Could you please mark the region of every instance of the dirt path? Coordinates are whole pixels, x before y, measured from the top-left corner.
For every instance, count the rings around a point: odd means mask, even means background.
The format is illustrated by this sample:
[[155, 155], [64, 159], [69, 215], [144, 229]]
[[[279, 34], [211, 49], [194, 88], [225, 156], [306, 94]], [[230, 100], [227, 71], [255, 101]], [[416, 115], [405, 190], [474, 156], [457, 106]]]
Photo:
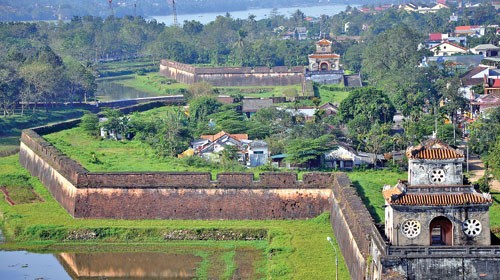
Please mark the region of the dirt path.
[[[469, 159], [469, 164], [470, 178], [469, 178], [471, 182], [475, 182], [479, 180], [480, 178], [484, 176], [485, 171], [484, 166], [484, 164], [478, 156], [471, 156]], [[490, 184], [490, 186], [491, 190], [500, 191], [500, 181], [496, 180], [493, 180]]]

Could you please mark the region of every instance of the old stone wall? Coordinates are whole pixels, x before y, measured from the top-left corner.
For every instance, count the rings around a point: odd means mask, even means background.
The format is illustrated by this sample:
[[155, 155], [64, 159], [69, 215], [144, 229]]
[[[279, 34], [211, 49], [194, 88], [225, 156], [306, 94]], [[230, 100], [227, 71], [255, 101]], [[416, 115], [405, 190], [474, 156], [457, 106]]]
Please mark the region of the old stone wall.
[[[330, 209], [332, 175], [328, 173], [304, 174], [304, 180], [298, 181], [296, 173], [261, 173], [258, 180], [254, 180], [253, 174], [243, 173], [220, 173], [215, 181], [211, 180], [211, 174], [202, 172], [180, 173], [168, 172], [105, 173], [89, 172], [79, 164], [63, 154], [33, 130], [24, 130], [22, 136], [21, 143], [20, 161], [33, 175], [39, 177], [57, 201], [74, 217], [88, 218], [161, 219], [300, 219], [314, 217]], [[37, 129], [38, 131], [51, 132], [68, 127], [67, 122]]]
[[237, 219], [241, 220], [250, 219], [301, 219], [314, 217], [327, 210], [328, 212], [330, 192], [326, 189], [260, 189], [238, 188], [131, 188], [127, 189], [119, 188], [105, 188], [93, 189], [80, 189], [76, 204], [75, 217], [90, 218], [148, 219]]
[[[493, 253], [482, 253], [470, 255], [466, 253], [460, 254], [458, 248], [457, 254], [451, 255], [447, 253], [435, 256], [423, 255], [411, 257], [404, 256], [398, 257], [388, 257], [382, 259], [382, 265], [384, 269], [381, 279], [401, 279], [416, 280], [439, 279], [458, 279], [477, 280], [481, 279], [494, 280], [499, 279], [500, 273], [500, 255]], [[453, 252], [453, 247], [448, 250]]]
[[367, 260], [370, 254], [370, 238], [374, 223], [368, 211], [357, 194], [356, 190], [351, 185], [350, 181], [344, 173], [336, 173], [332, 190], [333, 196], [330, 221], [338, 243], [351, 275], [351, 279], [365, 279], [367, 271]]
[[160, 69], [160, 74], [183, 83], [192, 84], [198, 82], [205, 81], [215, 86], [269, 86], [302, 84], [304, 79], [304, 67], [298, 66], [289, 68], [285, 66], [267, 67], [195, 67], [190, 65], [168, 60], [161, 60]]

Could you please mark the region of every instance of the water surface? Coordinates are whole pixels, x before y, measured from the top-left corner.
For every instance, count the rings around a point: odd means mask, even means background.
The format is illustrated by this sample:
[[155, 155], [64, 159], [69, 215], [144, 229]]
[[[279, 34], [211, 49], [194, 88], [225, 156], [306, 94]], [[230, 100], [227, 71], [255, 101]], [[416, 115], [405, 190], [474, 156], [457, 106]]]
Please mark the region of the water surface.
[[[317, 6], [303, 6], [297, 7], [277, 8], [278, 15], [283, 15], [286, 17], [290, 17], [298, 9], [302, 11], [306, 16], [319, 17], [322, 15], [326, 15], [331, 16], [339, 13], [343, 11], [347, 8], [347, 5], [319, 5]], [[180, 14], [177, 15], [178, 23], [181, 24], [185, 21], [195, 20], [205, 24], [215, 20], [217, 16], [221, 15], [224, 16], [227, 12], [215, 12], [213, 13]], [[257, 20], [259, 20], [270, 17], [272, 9], [268, 8], [260, 8], [258, 9], [254, 9], [239, 11], [235, 11], [229, 12], [232, 18], [239, 19], [247, 19], [251, 15], [255, 15]], [[173, 25], [173, 18], [171, 14], [166, 16], [155, 16], [151, 18], [159, 22], [169, 25]], [[352, 7], [356, 7], [358, 5], [351, 5]]]

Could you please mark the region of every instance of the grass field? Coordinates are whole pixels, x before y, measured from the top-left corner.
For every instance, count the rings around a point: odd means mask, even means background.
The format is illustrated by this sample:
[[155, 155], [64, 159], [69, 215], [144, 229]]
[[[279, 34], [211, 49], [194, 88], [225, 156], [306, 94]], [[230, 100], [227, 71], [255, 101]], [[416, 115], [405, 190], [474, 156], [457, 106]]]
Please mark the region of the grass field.
[[340, 102], [344, 100], [350, 93], [350, 91], [346, 91], [344, 87], [340, 85], [327, 85], [322, 86], [319, 86], [319, 93], [321, 98], [321, 102], [322, 104], [326, 102], [336, 103], [340, 104]]

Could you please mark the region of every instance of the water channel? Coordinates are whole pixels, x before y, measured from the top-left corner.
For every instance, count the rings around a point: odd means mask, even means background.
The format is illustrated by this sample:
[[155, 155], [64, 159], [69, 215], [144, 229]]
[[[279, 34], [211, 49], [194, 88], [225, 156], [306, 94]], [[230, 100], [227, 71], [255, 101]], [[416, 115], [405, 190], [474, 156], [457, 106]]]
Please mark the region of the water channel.
[[[46, 253], [35, 253], [23, 251], [0, 251], [0, 279], [114, 279], [189, 279], [200, 278], [198, 271], [203, 265], [204, 259], [196, 253], [136, 252], [109, 252], [59, 253], [54, 254]], [[260, 250], [245, 248], [236, 250], [234, 257], [234, 264], [236, 268], [233, 273], [233, 279], [254, 279], [263, 277], [254, 270], [255, 262], [262, 257]], [[203, 250], [206, 254], [214, 256], [208, 258], [209, 266], [205, 275], [211, 279], [219, 279], [226, 271], [228, 265], [220, 262], [220, 253]]]
[[97, 98], [101, 101], [113, 101], [127, 99], [131, 99], [147, 97], [153, 96], [149, 93], [137, 90], [133, 88], [127, 87], [115, 82], [117, 80], [109, 79], [98, 80], [98, 86], [97, 90], [95, 94]]
[[22, 251], [2, 251], [0, 255], [0, 278], [5, 279], [85, 279], [91, 278], [104, 279], [110, 278], [129, 279], [191, 279], [196, 277], [196, 270], [202, 260], [199, 256], [184, 254], [154, 253], [149, 252], [119, 253], [69, 253], [47, 254], [33, 253]]

